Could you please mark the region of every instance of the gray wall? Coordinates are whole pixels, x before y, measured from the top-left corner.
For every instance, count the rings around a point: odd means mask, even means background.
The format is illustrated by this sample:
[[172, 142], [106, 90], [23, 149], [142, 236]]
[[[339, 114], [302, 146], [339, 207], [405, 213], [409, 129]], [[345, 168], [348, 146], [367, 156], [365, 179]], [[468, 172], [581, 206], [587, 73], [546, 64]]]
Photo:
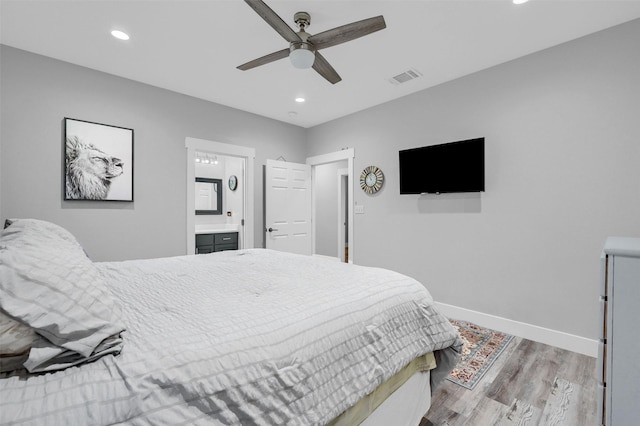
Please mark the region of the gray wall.
[[[186, 162], [185, 137], [192, 137], [256, 148], [255, 193], [255, 246], [262, 246], [264, 239], [262, 229], [262, 167], [266, 159], [283, 156], [290, 161], [305, 162], [305, 129], [230, 108], [1, 45], [1, 135], [0, 192], [2, 196], [0, 217], [33, 217], [52, 221], [66, 227], [76, 236], [95, 260], [114, 260], [168, 256], [186, 253], [185, 229], [186, 225]], [[134, 203], [62, 201], [62, 122], [64, 117], [134, 128]]]
[[[630, 23], [549, 49], [311, 129], [308, 133], [309, 156], [334, 151], [346, 146], [355, 147], [355, 176], [369, 163], [381, 167], [387, 179], [384, 188], [372, 198], [356, 187], [354, 201], [365, 206], [365, 214], [354, 216], [355, 263], [391, 268], [417, 278], [430, 289], [435, 299], [441, 302], [594, 339], [597, 332], [599, 257], [606, 235], [640, 236], [640, 48], [640, 19]], [[486, 192], [479, 195], [399, 196], [398, 150], [482, 136], [486, 137]]]

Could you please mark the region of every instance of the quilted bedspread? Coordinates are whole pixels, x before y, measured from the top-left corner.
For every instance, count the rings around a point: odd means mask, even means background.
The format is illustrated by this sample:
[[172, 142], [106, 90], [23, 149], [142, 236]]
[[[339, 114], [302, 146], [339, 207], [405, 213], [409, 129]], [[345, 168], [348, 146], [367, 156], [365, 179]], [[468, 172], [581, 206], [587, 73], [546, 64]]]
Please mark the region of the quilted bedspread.
[[123, 352], [116, 356], [108, 355], [92, 362], [51, 373], [0, 379], [0, 424], [85, 425], [97, 424], [162, 425], [230, 424], [235, 425], [319, 425], [327, 423], [419, 356], [435, 350], [439, 364], [433, 377], [444, 377], [453, 366], [462, 343], [448, 320], [434, 309], [431, 296], [422, 284], [401, 274], [382, 269], [350, 265], [319, 258], [256, 249], [202, 255], [96, 264], [116, 297], [122, 301], [125, 327]]

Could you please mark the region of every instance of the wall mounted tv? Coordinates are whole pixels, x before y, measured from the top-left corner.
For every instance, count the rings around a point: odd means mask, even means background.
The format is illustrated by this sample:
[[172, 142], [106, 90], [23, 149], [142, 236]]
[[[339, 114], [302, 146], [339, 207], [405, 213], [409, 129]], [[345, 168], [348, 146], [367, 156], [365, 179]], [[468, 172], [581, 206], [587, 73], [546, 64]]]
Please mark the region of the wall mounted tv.
[[400, 193], [405, 194], [471, 192], [480, 192], [485, 190], [484, 167], [484, 138], [472, 139], [399, 151]]

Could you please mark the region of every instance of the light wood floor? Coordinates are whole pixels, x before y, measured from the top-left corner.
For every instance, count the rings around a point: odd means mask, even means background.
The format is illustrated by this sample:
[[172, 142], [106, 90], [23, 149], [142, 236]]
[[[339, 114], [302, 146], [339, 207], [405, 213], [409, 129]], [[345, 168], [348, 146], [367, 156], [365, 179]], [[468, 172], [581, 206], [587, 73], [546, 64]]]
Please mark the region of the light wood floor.
[[595, 358], [590, 357], [520, 338], [514, 338], [500, 357], [472, 391], [468, 390], [447, 380], [443, 382], [433, 395], [431, 408], [419, 426], [447, 426], [466, 425], [479, 426], [502, 425], [539, 425], [578, 426], [599, 424], [596, 420], [596, 401]]

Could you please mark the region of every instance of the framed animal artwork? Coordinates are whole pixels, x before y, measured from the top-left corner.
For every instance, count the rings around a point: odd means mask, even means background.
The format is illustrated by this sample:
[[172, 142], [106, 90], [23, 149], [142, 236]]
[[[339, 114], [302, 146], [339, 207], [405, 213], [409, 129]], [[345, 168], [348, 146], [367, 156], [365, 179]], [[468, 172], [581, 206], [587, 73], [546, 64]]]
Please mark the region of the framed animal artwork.
[[65, 159], [64, 182], [64, 200], [124, 201], [133, 202], [133, 149], [134, 133], [133, 129], [69, 118], [64, 118], [64, 155]]

